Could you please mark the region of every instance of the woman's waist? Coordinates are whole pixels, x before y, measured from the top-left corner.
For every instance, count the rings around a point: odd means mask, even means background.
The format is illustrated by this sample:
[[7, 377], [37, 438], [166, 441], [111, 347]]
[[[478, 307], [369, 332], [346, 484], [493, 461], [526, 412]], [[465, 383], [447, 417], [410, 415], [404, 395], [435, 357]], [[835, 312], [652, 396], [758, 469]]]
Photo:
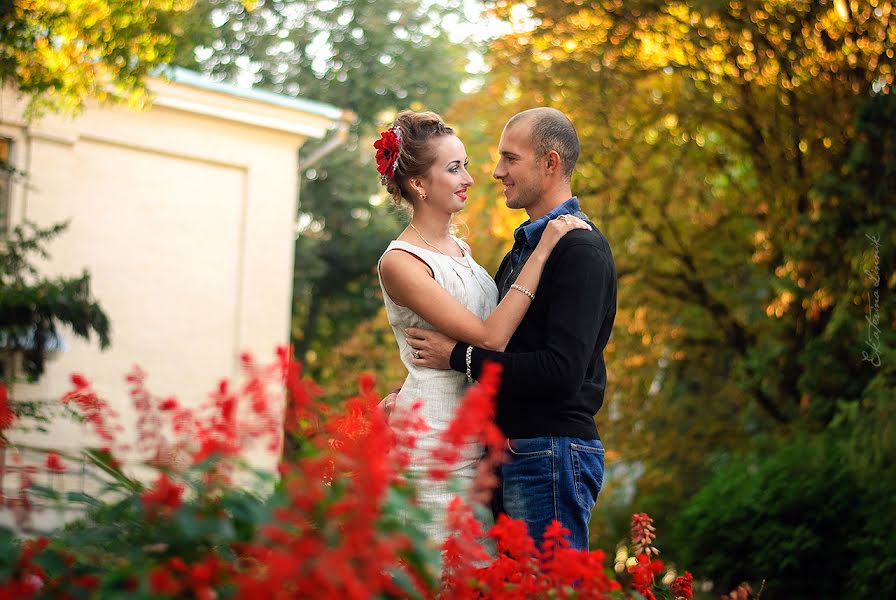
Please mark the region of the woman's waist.
[[462, 373], [451, 370], [439, 370], [420, 367], [412, 365], [401, 389], [414, 389], [425, 393], [430, 391], [438, 394], [448, 391], [455, 392], [459, 390], [463, 393], [467, 386], [466, 376]]

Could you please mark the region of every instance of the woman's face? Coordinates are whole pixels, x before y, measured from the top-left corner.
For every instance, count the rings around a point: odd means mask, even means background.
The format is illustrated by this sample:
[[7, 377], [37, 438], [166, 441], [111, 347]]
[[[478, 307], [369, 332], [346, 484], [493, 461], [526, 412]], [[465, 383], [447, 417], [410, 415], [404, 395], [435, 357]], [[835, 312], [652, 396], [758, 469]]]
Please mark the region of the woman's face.
[[462, 209], [466, 201], [466, 191], [473, 183], [473, 179], [466, 170], [467, 158], [463, 143], [455, 135], [444, 135], [433, 140], [435, 160], [427, 173], [422, 179], [422, 186], [426, 194], [425, 204], [437, 211], [451, 213], [456, 213]]

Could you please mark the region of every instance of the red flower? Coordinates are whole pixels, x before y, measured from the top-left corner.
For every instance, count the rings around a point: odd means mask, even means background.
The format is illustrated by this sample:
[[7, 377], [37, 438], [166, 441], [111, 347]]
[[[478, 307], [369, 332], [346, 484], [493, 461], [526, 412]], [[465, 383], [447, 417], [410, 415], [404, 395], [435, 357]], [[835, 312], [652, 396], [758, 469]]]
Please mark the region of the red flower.
[[59, 455], [56, 453], [49, 453], [46, 457], [45, 465], [48, 470], [60, 473], [65, 471], [66, 469], [65, 465], [62, 462]]
[[163, 411], [173, 410], [177, 408], [178, 404], [177, 399], [173, 397], [170, 397], [163, 400], [159, 405], [159, 409]]
[[637, 554], [646, 553], [648, 556], [652, 554], [656, 555], [659, 552], [654, 548], [651, 545], [656, 536], [652, 520], [646, 513], [632, 514], [631, 525], [631, 535], [635, 553]]
[[88, 379], [81, 374], [77, 373], [73, 373], [71, 376], [71, 381], [74, 386], [79, 389], [88, 387], [90, 384]]
[[448, 427], [440, 434], [440, 444], [433, 452], [434, 463], [430, 470], [430, 475], [437, 479], [451, 471], [459, 457], [461, 449], [470, 442], [477, 442], [489, 449], [487, 460], [493, 467], [502, 462], [504, 451], [504, 436], [494, 423], [495, 407], [495, 399], [500, 381], [501, 365], [497, 363], [487, 362], [484, 366], [479, 382], [467, 392]]
[[141, 495], [141, 499], [148, 512], [154, 513], [157, 508], [163, 506], [175, 510], [180, 507], [184, 490], [184, 486], [175, 483], [163, 472], [156, 481], [153, 487], [145, 491]]
[[189, 568], [183, 560], [179, 557], [173, 557], [169, 559], [168, 564], [169, 567], [181, 573], [186, 573]]
[[382, 133], [380, 139], [375, 142], [373, 147], [377, 150], [376, 154], [377, 170], [381, 175], [393, 176], [397, 168], [397, 162], [400, 150], [401, 142], [399, 135], [395, 127], [391, 127]]
[[671, 592], [675, 598], [684, 598], [688, 600], [692, 599], [693, 595], [692, 586], [693, 577], [691, 573], [685, 571], [684, 575], [676, 578], [671, 585]]
[[0, 383], [0, 431], [4, 430], [12, 425], [16, 417], [15, 413], [10, 406], [8, 400], [8, 390], [4, 384]]
[[477, 578], [475, 571], [476, 562], [486, 562], [490, 560], [488, 553], [484, 550], [477, 538], [481, 538], [483, 534], [481, 525], [474, 516], [471, 508], [459, 497], [455, 497], [450, 503], [447, 513], [447, 525], [451, 532], [442, 545], [444, 560], [443, 582], [444, 598], [463, 598], [478, 597], [475, 588]]
[[632, 587], [645, 598], [649, 600], [657, 600], [652, 591], [654, 581], [654, 577], [662, 572], [663, 568], [663, 563], [658, 560], [651, 561], [649, 554], [638, 554], [637, 559], [638, 563], [628, 568], [632, 576]]
[[90, 589], [97, 589], [100, 584], [100, 579], [96, 575], [88, 574], [83, 575], [76, 575], [72, 577], [71, 583], [75, 586]]
[[181, 592], [182, 586], [166, 567], [161, 565], [156, 567], [150, 572], [149, 577], [150, 588], [153, 593], [161, 595], [175, 595]]
[[538, 554], [535, 544], [529, 534], [527, 525], [525, 521], [508, 518], [506, 514], [501, 514], [487, 534], [495, 540], [498, 551], [518, 561], [537, 556]]
[[374, 376], [372, 374], [365, 372], [360, 375], [358, 379], [361, 394], [366, 395], [374, 392], [375, 380]]

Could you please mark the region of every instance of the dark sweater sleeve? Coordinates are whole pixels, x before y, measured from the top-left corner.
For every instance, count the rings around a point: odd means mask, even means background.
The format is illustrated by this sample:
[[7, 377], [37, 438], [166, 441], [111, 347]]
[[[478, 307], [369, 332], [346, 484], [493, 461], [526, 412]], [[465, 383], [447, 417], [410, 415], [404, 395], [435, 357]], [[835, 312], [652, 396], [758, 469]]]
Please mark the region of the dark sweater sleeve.
[[[549, 294], [547, 310], [547, 342], [545, 348], [536, 351], [515, 353], [496, 352], [474, 347], [471, 362], [471, 369], [474, 379], [478, 378], [484, 361], [494, 361], [503, 365], [501, 394], [516, 398], [541, 396], [546, 392], [565, 395], [575, 394], [582, 384], [596, 345], [601, 326], [612, 301], [615, 272], [606, 253], [594, 245], [576, 244], [564, 249], [551, 268], [551, 277], [544, 277], [537, 294]], [[454, 349], [450, 360], [452, 369], [466, 373], [465, 356], [467, 345], [459, 342]], [[553, 284], [548, 290], [544, 283]]]

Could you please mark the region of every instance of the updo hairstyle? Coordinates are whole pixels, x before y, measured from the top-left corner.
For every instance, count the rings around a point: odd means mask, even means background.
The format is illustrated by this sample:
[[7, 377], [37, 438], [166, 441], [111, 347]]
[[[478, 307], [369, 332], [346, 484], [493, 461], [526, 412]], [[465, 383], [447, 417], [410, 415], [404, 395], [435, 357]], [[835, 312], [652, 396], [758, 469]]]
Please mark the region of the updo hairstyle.
[[455, 134], [453, 129], [447, 126], [438, 114], [431, 112], [416, 112], [407, 110], [398, 114], [391, 127], [399, 126], [401, 133], [401, 142], [397, 168], [393, 177], [387, 175], [382, 177], [381, 181], [392, 198], [393, 203], [400, 206], [402, 198], [412, 206], [416, 199], [409, 184], [409, 179], [422, 176], [429, 170], [435, 159], [435, 150], [431, 141], [438, 137]]

